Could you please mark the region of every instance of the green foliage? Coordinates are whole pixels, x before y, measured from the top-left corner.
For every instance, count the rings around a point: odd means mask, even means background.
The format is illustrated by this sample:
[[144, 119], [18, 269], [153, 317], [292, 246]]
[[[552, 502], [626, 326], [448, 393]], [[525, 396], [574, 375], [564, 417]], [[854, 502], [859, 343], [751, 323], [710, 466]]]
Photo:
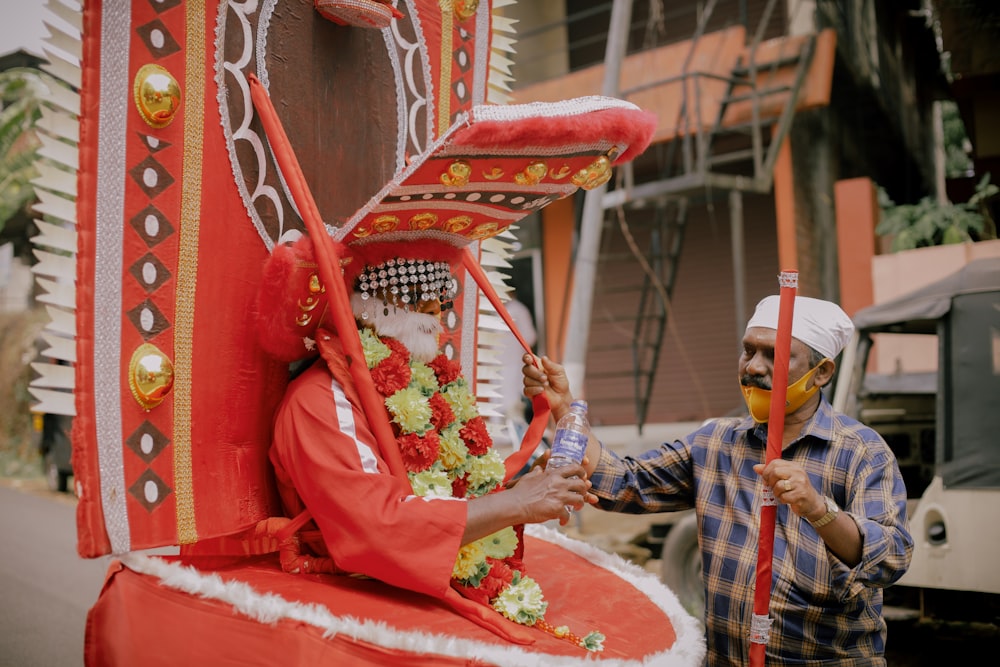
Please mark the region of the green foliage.
[[881, 189], [879, 195], [882, 218], [875, 230], [877, 234], [892, 236], [892, 252], [923, 247], [975, 241], [996, 237], [996, 228], [986, 203], [999, 192], [1000, 188], [990, 182], [990, 175], [986, 174], [977, 185], [975, 193], [965, 204], [940, 203], [931, 197], [925, 197], [916, 204], [896, 206]]
[[37, 175], [34, 165], [38, 143], [32, 133], [36, 122], [40, 115], [40, 99], [55, 79], [35, 68], [14, 68], [0, 72], [0, 173], [0, 232], [2, 232], [7, 222], [35, 198], [34, 189], [30, 181]]
[[39, 471], [37, 454], [32, 438], [31, 405], [35, 400], [27, 390], [34, 373], [27, 361], [35, 355], [35, 343], [47, 320], [44, 309], [38, 308], [18, 313], [0, 313], [0, 404], [3, 408], [0, 412], [0, 476], [9, 476], [23, 470]]
[[973, 171], [973, 164], [969, 154], [971, 150], [971, 144], [966, 133], [965, 127], [956, 103], [952, 101], [943, 101], [941, 105], [941, 112], [943, 135], [943, 141], [945, 149], [945, 173], [948, 178], [954, 178], [964, 176]]

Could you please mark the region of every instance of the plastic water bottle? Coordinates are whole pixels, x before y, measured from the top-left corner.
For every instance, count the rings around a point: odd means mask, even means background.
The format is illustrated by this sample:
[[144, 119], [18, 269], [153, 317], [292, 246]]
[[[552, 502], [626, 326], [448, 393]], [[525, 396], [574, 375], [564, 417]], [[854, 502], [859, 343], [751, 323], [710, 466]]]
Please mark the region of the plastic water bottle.
[[590, 427], [587, 415], [588, 408], [587, 401], [577, 400], [572, 403], [569, 411], [558, 421], [547, 466], [559, 467], [573, 463], [580, 463], [585, 453], [590, 433]]

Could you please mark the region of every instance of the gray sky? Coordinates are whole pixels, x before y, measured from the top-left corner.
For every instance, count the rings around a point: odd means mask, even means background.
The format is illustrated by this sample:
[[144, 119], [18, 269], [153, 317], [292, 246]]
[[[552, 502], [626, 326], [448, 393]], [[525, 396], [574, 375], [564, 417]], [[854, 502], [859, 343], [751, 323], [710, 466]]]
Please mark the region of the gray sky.
[[43, 55], [44, 38], [49, 34], [42, 22], [47, 20], [54, 25], [63, 26], [60, 20], [45, 8], [49, 2], [57, 2], [78, 9], [81, 3], [72, 0], [0, 0], [0, 56], [22, 48], [39, 56]]

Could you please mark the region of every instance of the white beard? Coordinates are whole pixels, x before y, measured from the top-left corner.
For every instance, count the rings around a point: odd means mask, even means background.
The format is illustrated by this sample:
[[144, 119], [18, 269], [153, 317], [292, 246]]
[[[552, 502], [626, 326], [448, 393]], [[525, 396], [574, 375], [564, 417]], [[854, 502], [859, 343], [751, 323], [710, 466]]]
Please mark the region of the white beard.
[[442, 325], [436, 316], [388, 306], [388, 315], [384, 314], [385, 306], [379, 298], [362, 299], [360, 293], [352, 293], [351, 298], [352, 310], [357, 319], [364, 324], [373, 327], [378, 335], [393, 338], [401, 342], [409, 351], [413, 358], [426, 363], [434, 359], [438, 353], [439, 337], [442, 332]]

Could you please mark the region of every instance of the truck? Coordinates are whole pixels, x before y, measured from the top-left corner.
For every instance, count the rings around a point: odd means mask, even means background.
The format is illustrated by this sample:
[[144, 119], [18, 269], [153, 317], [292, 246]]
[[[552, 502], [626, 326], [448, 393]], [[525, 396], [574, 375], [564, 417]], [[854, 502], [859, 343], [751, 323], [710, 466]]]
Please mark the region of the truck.
[[[975, 259], [951, 275], [892, 300], [860, 309], [853, 318], [857, 331], [845, 349], [829, 396], [835, 408], [876, 429], [894, 452], [907, 488], [909, 526], [915, 542], [910, 570], [885, 593], [887, 619], [939, 622], [975, 623], [979, 630], [1000, 638], [1000, 569], [995, 561], [1000, 552], [1000, 257]], [[648, 540], [657, 546], [662, 563], [660, 576], [696, 617], [705, 609], [694, 513], [689, 511], [668, 524], [652, 526]], [[892, 362], [888, 373], [875, 360], [879, 352]]]

